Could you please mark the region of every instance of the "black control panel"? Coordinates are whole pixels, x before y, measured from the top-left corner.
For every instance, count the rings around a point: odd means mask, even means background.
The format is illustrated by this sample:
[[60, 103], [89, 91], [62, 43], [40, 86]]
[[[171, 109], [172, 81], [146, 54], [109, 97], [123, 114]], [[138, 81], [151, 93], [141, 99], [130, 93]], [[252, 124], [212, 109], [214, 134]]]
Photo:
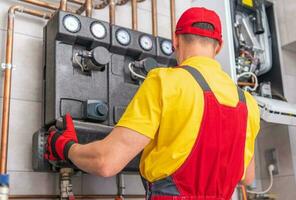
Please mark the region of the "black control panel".
[[[44, 159], [45, 146], [47, 135], [46, 129], [50, 126], [56, 124], [61, 117], [69, 112], [75, 121], [75, 126], [80, 143], [86, 143], [103, 138], [109, 133], [120, 118], [139, 87], [144, 80], [150, 70], [157, 67], [173, 66], [177, 64], [173, 53], [171, 40], [159, 37], [154, 37], [149, 34], [110, 24], [104, 21], [59, 11], [55, 15], [48, 23], [44, 29], [44, 100], [43, 104], [44, 116], [44, 127], [34, 134], [33, 139], [33, 167], [35, 171], [50, 171], [66, 165], [71, 167], [70, 163], [57, 162], [49, 163]], [[124, 170], [131, 171], [137, 171], [139, 158], [137, 158]]]

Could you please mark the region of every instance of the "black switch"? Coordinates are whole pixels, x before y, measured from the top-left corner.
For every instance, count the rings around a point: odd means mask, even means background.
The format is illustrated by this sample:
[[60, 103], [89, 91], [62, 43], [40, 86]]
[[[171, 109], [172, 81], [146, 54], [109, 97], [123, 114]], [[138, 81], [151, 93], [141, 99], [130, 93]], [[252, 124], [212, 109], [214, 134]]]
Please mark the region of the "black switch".
[[84, 104], [84, 117], [86, 120], [93, 121], [103, 122], [107, 120], [108, 114], [108, 107], [106, 103], [102, 101], [98, 100], [87, 100]]

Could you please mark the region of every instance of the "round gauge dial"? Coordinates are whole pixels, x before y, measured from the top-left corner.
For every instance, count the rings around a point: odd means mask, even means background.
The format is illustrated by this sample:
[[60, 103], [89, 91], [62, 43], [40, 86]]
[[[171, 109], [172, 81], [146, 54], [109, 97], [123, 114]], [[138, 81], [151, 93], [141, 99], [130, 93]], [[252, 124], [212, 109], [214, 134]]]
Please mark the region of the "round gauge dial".
[[164, 40], [161, 44], [161, 49], [164, 54], [168, 56], [172, 55], [173, 51], [172, 45], [171, 41], [167, 40]]
[[106, 37], [107, 33], [107, 31], [104, 25], [100, 22], [93, 22], [91, 25], [91, 32], [93, 35], [95, 37], [99, 39], [102, 39]]
[[74, 33], [76, 33], [80, 31], [81, 27], [81, 23], [80, 21], [76, 16], [72, 15], [66, 15], [63, 20], [63, 24], [67, 31]]
[[131, 41], [131, 37], [127, 30], [123, 29], [119, 29], [116, 33], [116, 38], [118, 42], [122, 45], [127, 46]]
[[148, 36], [146, 35], [142, 35], [140, 38], [140, 44], [141, 48], [147, 51], [151, 50], [153, 47], [153, 43], [152, 39]]

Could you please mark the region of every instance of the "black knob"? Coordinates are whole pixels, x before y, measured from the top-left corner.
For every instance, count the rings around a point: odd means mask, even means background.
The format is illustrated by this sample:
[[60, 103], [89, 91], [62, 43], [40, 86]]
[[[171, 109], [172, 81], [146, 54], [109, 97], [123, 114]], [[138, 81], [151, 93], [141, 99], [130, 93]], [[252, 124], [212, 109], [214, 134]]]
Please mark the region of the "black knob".
[[102, 47], [96, 47], [96, 48], [92, 50], [91, 55], [91, 59], [94, 65], [100, 66], [101, 65], [105, 65], [109, 63], [111, 59], [111, 55], [110, 53], [106, 48]]
[[98, 104], [96, 107], [96, 111], [99, 116], [106, 116], [108, 113], [108, 109], [107, 105], [102, 103], [103, 104]]

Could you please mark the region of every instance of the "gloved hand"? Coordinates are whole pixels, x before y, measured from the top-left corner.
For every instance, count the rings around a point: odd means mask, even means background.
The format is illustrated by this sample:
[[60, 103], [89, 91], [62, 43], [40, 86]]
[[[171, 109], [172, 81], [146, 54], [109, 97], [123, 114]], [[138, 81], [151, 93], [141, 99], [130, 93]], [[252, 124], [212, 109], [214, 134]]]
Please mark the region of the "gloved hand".
[[63, 123], [64, 125], [63, 130], [58, 130], [54, 128], [50, 128], [49, 132], [50, 132], [49, 136], [47, 140], [47, 151], [45, 155], [46, 159], [54, 161], [59, 160], [68, 160], [68, 153], [70, 148], [73, 144], [78, 143], [78, 140], [71, 115], [68, 112], [63, 118]]

